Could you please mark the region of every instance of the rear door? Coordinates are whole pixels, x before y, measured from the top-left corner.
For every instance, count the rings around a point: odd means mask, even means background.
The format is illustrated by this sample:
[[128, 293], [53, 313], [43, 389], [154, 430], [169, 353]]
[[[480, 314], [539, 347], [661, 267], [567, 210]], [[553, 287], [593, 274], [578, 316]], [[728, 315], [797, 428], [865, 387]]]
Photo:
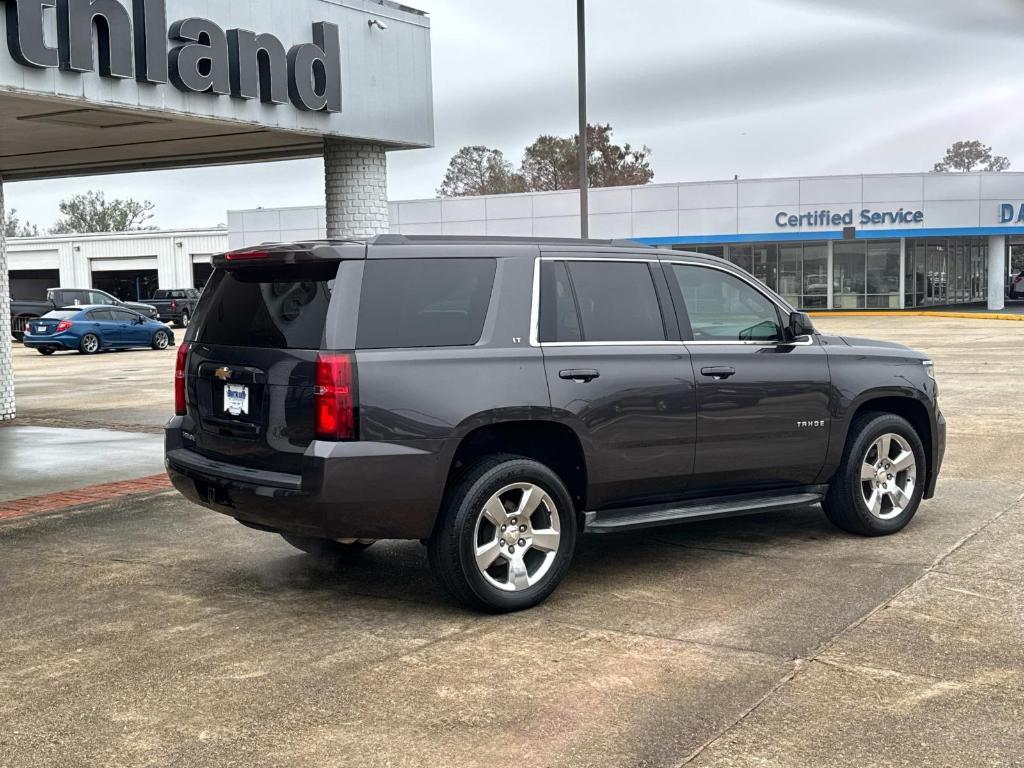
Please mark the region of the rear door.
[[106, 309], [95, 309], [88, 312], [86, 325], [87, 324], [90, 331], [96, 334], [100, 338], [102, 347], [118, 346], [117, 341], [117, 334], [119, 323], [115, 322], [111, 311]]
[[541, 260], [538, 343], [542, 348], [553, 410], [580, 434], [588, 460], [589, 506], [594, 509], [614, 504], [637, 503], [678, 496], [688, 485], [694, 458], [695, 422], [695, 387], [687, 348], [681, 343], [665, 280], [656, 260], [548, 256]]
[[665, 269], [680, 315], [680, 324], [690, 354], [697, 391], [697, 449], [694, 468], [694, 485], [702, 489], [730, 491], [776, 486], [813, 484], [823, 464], [829, 435], [831, 384], [826, 354], [816, 338], [810, 336], [791, 344], [784, 338], [780, 306], [752, 282], [729, 270], [698, 263], [667, 263]]
[[316, 358], [324, 343], [325, 325], [339, 271], [339, 261], [316, 260], [299, 263], [248, 263], [229, 269], [219, 268], [213, 273], [185, 340], [191, 343], [188, 355], [187, 376], [188, 418], [185, 431], [193, 437], [192, 449], [208, 457], [255, 468], [294, 473], [301, 471], [302, 457], [315, 433], [313, 398]]

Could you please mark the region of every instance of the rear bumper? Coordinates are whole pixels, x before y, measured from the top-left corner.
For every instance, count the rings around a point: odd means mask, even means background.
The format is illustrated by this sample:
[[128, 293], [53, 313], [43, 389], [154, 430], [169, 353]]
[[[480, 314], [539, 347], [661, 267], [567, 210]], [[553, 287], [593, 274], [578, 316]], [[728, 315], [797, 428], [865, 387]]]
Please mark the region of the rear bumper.
[[37, 337], [24, 335], [22, 339], [23, 345], [28, 348], [35, 349], [77, 350], [80, 344], [80, 339], [73, 337], [62, 336], [46, 337]]
[[173, 418], [165, 431], [165, 465], [173, 486], [191, 501], [244, 522], [281, 531], [326, 538], [373, 538], [420, 539], [430, 536], [439, 508], [444, 480], [440, 462], [441, 440], [415, 446], [372, 442], [335, 443], [316, 441], [306, 450], [300, 475], [254, 469], [211, 459], [189, 449], [182, 440], [181, 417]]

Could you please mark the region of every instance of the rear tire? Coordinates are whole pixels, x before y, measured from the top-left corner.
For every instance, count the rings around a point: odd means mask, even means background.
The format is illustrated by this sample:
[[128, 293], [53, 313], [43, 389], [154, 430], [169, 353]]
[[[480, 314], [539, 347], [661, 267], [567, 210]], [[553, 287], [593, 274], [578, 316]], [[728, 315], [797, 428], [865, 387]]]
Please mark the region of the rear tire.
[[190, 314], [186, 311], [182, 313], [182, 314], [178, 322], [179, 327], [183, 328], [187, 328], [190, 321]]
[[866, 536], [878, 536], [896, 533], [909, 523], [919, 507], [926, 483], [927, 466], [923, 444], [913, 427], [906, 419], [891, 413], [868, 412], [857, 417], [851, 426], [841, 464], [834, 477], [822, 506], [828, 519], [839, 528], [848, 532]]
[[482, 612], [501, 613], [522, 610], [539, 604], [555, 590], [570, 566], [576, 545], [578, 520], [572, 499], [561, 479], [545, 465], [522, 457], [500, 454], [483, 459], [467, 470], [447, 491], [440, 515], [428, 544], [428, 557], [433, 572], [449, 594], [465, 606]]
[[166, 331], [158, 330], [154, 335], [151, 344], [153, 349], [158, 350], [165, 350], [169, 345], [169, 337]]
[[81, 354], [91, 355], [97, 353], [101, 347], [99, 339], [96, 335], [91, 333], [83, 336], [80, 342], [79, 350]]
[[375, 543], [369, 540], [357, 540], [351, 543], [343, 543], [329, 539], [325, 539], [291, 534], [281, 533], [282, 538], [294, 547], [319, 559], [326, 560], [346, 560], [357, 556]]

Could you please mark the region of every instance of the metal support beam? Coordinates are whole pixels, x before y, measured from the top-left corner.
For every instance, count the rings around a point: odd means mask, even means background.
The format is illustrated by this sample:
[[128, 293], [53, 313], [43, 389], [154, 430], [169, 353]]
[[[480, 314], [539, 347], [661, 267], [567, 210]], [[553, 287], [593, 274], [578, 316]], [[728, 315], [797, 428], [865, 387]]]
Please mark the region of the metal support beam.
[[586, 48], [585, 13], [585, 0], [577, 0], [578, 85], [579, 134], [578, 155], [578, 168], [580, 199], [580, 224], [581, 238], [587, 238], [589, 234], [588, 174], [587, 165], [588, 153], [587, 130]]

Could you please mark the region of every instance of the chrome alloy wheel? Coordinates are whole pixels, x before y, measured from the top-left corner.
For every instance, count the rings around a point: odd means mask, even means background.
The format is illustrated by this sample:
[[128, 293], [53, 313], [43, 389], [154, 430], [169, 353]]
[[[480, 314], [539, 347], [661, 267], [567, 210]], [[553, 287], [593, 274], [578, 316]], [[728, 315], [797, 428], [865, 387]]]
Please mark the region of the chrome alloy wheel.
[[82, 343], [83, 349], [88, 353], [93, 353], [98, 351], [99, 347], [99, 341], [97, 337], [89, 333], [83, 340]]
[[158, 330], [156, 337], [156, 347], [161, 350], [165, 349], [169, 346], [169, 341], [166, 333]]
[[538, 583], [547, 573], [555, 561], [560, 541], [560, 522], [558, 510], [550, 495], [537, 485], [526, 482], [505, 486], [490, 497], [479, 513], [476, 521], [473, 540], [476, 565], [484, 579], [492, 586], [508, 592], [522, 591]]
[[915, 455], [907, 440], [895, 433], [886, 433], [874, 441], [868, 448], [862, 461], [860, 472], [860, 481], [863, 499], [871, 514], [878, 519], [887, 520], [897, 517], [909, 506], [914, 494], [917, 472]]

